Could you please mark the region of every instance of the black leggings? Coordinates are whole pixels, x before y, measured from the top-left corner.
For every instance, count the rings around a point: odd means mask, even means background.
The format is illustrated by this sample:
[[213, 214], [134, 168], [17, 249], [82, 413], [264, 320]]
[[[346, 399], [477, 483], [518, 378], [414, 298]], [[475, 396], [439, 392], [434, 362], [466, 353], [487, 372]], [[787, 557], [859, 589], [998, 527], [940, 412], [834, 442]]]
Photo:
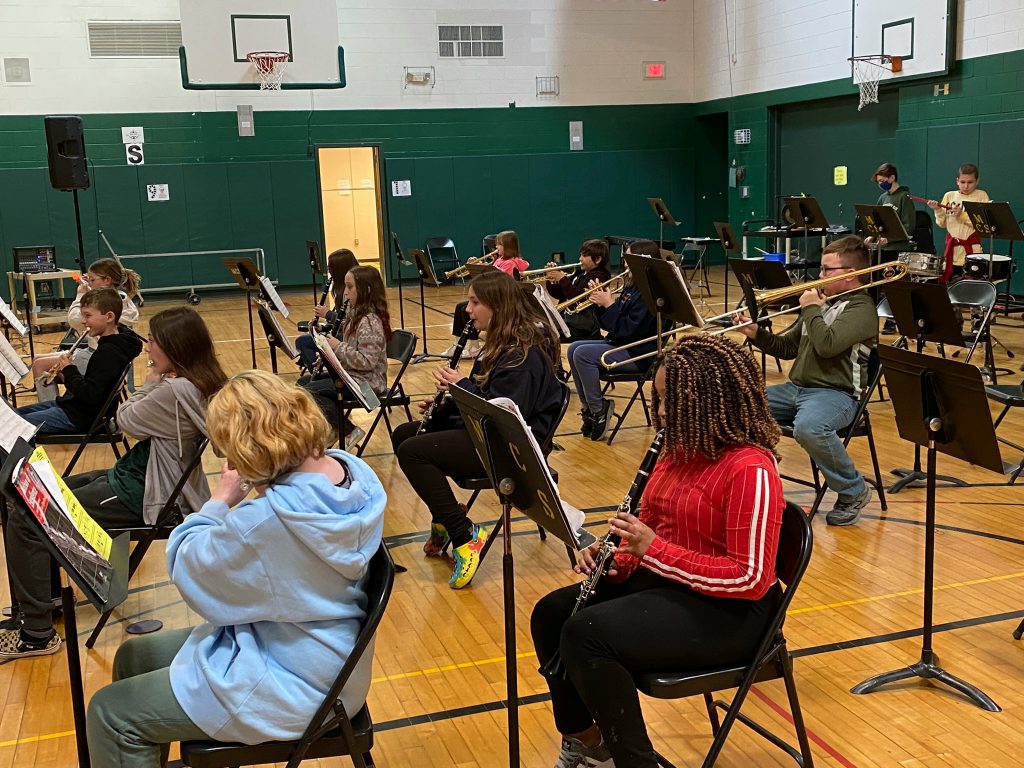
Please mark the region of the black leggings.
[[540, 599], [531, 616], [531, 631], [539, 662], [543, 665], [559, 650], [569, 679], [548, 679], [556, 726], [561, 734], [579, 734], [597, 722], [617, 768], [656, 768], [658, 764], [646, 729], [633, 675], [638, 673], [709, 668], [748, 660], [757, 647], [779, 603], [780, 591], [776, 584], [760, 601], [708, 597], [641, 568], [622, 584], [602, 584], [581, 612], [569, 619], [579, 592], [578, 585], [557, 590]]
[[394, 450], [403, 471], [413, 488], [430, 510], [432, 522], [444, 525], [454, 547], [468, 543], [472, 537], [472, 523], [452, 491], [448, 478], [483, 478], [486, 473], [467, 431], [461, 428], [416, 435], [420, 422], [415, 421], [402, 424], [395, 428], [392, 437]]

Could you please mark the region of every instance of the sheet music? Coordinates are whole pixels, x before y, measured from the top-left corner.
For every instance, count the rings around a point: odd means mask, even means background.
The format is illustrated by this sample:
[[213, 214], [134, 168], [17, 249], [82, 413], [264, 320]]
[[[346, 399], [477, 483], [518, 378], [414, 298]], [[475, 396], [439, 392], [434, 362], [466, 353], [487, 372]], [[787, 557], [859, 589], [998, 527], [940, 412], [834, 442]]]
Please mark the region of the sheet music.
[[492, 404], [502, 408], [516, 415], [528, 437], [535, 456], [547, 474], [558, 500], [564, 511], [571, 530], [575, 533], [582, 529], [585, 521], [585, 516], [584, 512], [565, 501], [561, 498], [557, 484], [551, 476], [550, 469], [535, 435], [523, 417], [516, 403], [507, 397], [498, 397], [487, 401]]
[[280, 348], [287, 354], [289, 358], [294, 359], [298, 357], [298, 353], [292, 341], [285, 333], [276, 316], [271, 309], [265, 302], [257, 300], [260, 316], [265, 322], [270, 324], [275, 338], [274, 344]]
[[27, 328], [21, 321], [8, 304], [0, 297], [0, 316], [8, 322], [12, 328], [16, 330], [20, 336], [24, 336], [27, 332]]
[[572, 334], [562, 316], [558, 311], [553, 299], [542, 284], [538, 284], [534, 290], [534, 296], [543, 309], [546, 316], [554, 331], [559, 334], [561, 338], [567, 338]]
[[312, 335], [317, 347], [323, 358], [334, 372], [346, 385], [352, 394], [368, 412], [373, 410], [380, 406], [380, 402], [376, 393], [364, 382], [357, 382], [344, 368], [327, 341], [327, 337], [312, 330]]
[[10, 381], [16, 384], [21, 382], [29, 373], [29, 369], [25, 364], [21, 357], [14, 349], [6, 337], [0, 332], [0, 373]]
[[258, 280], [273, 308], [280, 312], [283, 317], [288, 318], [291, 312], [284, 303], [270, 279], [264, 275], [258, 275]]
[[9, 455], [13, 450], [16, 440], [20, 437], [30, 443], [36, 432], [36, 428], [15, 411], [6, 401], [0, 398], [0, 448]]

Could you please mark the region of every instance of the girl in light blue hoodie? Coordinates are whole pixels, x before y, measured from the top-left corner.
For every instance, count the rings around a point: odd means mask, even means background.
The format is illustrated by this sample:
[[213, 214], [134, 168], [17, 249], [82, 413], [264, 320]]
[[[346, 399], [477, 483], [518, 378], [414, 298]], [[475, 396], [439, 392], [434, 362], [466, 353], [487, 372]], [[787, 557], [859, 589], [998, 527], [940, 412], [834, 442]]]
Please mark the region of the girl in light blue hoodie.
[[[187, 605], [208, 622], [197, 627], [128, 641], [116, 652], [112, 683], [99, 691], [90, 702], [88, 724], [90, 751], [95, 768], [155, 768], [166, 761], [169, 742], [194, 739], [249, 743], [299, 738], [351, 651], [366, 613], [364, 582], [369, 561], [380, 545], [386, 494], [373, 472], [362, 460], [340, 451], [325, 451], [329, 426], [307, 393], [267, 373], [250, 370], [231, 379], [210, 403], [207, 424], [212, 443], [227, 459], [211, 500], [173, 532], [167, 546], [168, 570]], [[341, 694], [347, 710], [354, 713], [362, 706], [369, 688], [372, 645]], [[253, 487], [259, 495], [243, 502]]]

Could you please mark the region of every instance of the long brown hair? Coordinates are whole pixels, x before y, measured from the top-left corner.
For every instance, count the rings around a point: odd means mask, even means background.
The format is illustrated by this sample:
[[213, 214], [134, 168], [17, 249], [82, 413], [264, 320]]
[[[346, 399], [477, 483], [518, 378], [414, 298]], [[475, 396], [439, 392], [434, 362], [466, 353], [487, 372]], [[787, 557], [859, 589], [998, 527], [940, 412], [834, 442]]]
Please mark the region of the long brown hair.
[[656, 387], [653, 401], [656, 428], [666, 430], [666, 451], [673, 459], [687, 461], [699, 454], [710, 460], [717, 460], [727, 448], [747, 445], [760, 447], [773, 453], [781, 436], [779, 426], [772, 416], [760, 372], [753, 358], [728, 339], [701, 334], [685, 337], [668, 349], [659, 364], [665, 375], [664, 398], [664, 419], [659, 414], [660, 397]]
[[518, 358], [514, 365], [522, 365], [531, 347], [540, 347], [555, 371], [560, 365], [560, 346], [543, 312], [534, 297], [509, 275], [499, 270], [493, 270], [479, 275], [471, 281], [470, 286], [477, 300], [491, 310], [492, 316], [487, 326], [485, 339], [480, 359], [482, 372], [477, 379], [478, 386], [485, 388], [500, 357], [510, 350], [516, 350]]
[[122, 266], [119, 261], [112, 258], [102, 258], [89, 265], [88, 271], [111, 280], [111, 287], [119, 291], [123, 291], [130, 299], [138, 293], [141, 282], [141, 277], [136, 271]]
[[333, 282], [332, 293], [333, 309], [341, 308], [344, 298], [344, 290], [345, 276], [349, 270], [359, 265], [356, 257], [351, 250], [343, 248], [332, 252], [328, 257], [327, 262], [328, 275]]
[[504, 249], [504, 259], [522, 259], [518, 236], [515, 231], [508, 230], [500, 232], [496, 236], [496, 244], [502, 245]]
[[161, 311], [152, 317], [149, 324], [149, 333], [169, 360], [177, 377], [188, 379], [202, 394], [207, 401], [226, 383], [227, 378], [217, 358], [211, 336], [201, 316], [192, 307], [173, 307]]
[[362, 319], [367, 316], [373, 314], [379, 316], [383, 326], [386, 342], [391, 339], [392, 331], [386, 293], [381, 274], [376, 268], [368, 266], [357, 266], [347, 271], [352, 275], [356, 287], [357, 299], [355, 305], [349, 307], [346, 319], [346, 328], [345, 335], [353, 333]]

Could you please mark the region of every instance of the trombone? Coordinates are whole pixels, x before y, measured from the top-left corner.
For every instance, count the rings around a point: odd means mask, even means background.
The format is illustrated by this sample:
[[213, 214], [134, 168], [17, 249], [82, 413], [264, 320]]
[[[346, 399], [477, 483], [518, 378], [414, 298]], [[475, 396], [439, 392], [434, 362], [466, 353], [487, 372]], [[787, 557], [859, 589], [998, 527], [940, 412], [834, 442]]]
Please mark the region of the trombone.
[[576, 297], [566, 300], [556, 305], [556, 309], [569, 315], [581, 313], [591, 305], [589, 301], [590, 296], [597, 291], [606, 290], [614, 293], [623, 291], [626, 283], [625, 278], [630, 271], [626, 270], [623, 274], [613, 277], [609, 280], [596, 285], [588, 289]]
[[496, 250], [483, 256], [469, 258], [466, 263], [444, 273], [445, 279], [464, 278], [469, 274], [469, 265], [492, 265], [497, 252]]
[[[868, 283], [833, 295], [829, 299], [835, 299], [845, 295], [895, 282], [905, 277], [909, 270], [908, 265], [897, 261], [881, 264], [826, 278], [819, 279], [778, 289], [754, 290], [755, 309], [759, 309], [799, 295], [808, 290], [820, 290], [823, 286], [849, 278], [879, 272], [882, 276]], [[600, 358], [601, 366], [610, 370], [629, 363], [633, 363], [661, 355], [661, 343], [686, 333], [701, 332], [700, 328], [689, 325], [681, 325], [669, 331], [625, 344], [607, 351]], [[716, 336], [802, 309], [798, 304], [782, 310], [764, 315], [757, 319], [704, 332], [710, 335]], [[619, 360], [607, 360], [608, 355], [629, 349], [650, 344], [658, 341], [657, 350]], [[702, 320], [705, 325], [734, 315], [737, 311], [731, 311]]]
[[518, 273], [521, 280], [528, 282], [543, 282], [546, 278], [546, 274], [551, 271], [559, 271], [572, 270], [582, 266], [581, 262], [567, 264], [550, 264], [544, 267], [522, 271]]

